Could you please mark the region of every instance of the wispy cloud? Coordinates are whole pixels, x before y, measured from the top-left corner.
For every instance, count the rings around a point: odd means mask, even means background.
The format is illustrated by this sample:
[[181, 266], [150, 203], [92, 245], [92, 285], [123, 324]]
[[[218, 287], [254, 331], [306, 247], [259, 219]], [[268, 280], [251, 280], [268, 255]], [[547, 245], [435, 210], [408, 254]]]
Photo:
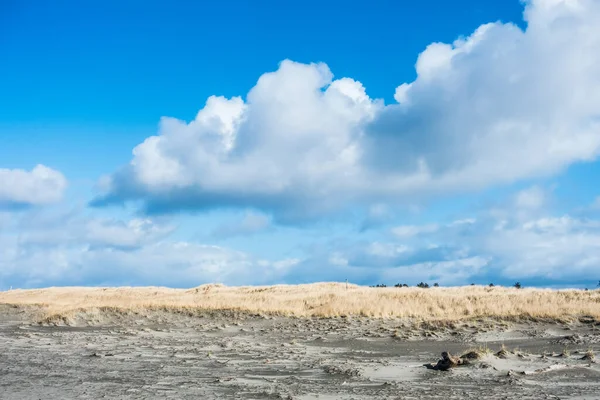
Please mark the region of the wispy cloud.
[[266, 230], [271, 224], [271, 220], [269, 216], [263, 214], [252, 212], [247, 212], [241, 219], [233, 221], [227, 222], [219, 226], [212, 232], [212, 236], [216, 238], [226, 238], [236, 236], [242, 236], [251, 235]]
[[400, 238], [404, 238], [413, 237], [422, 234], [427, 234], [435, 232], [440, 228], [437, 224], [429, 224], [427, 225], [416, 226], [414, 225], [405, 225], [399, 226], [392, 228], [392, 233], [396, 236]]
[[[421, 281], [438, 282], [445, 285], [492, 282], [510, 284], [518, 280], [550, 286], [564, 286], [566, 281], [579, 285], [595, 283], [597, 266], [600, 261], [600, 219], [566, 214], [556, 214], [547, 210], [540, 204], [551, 201], [549, 190], [539, 187], [529, 187], [476, 212], [465, 218], [434, 224], [400, 226], [392, 230], [387, 241], [361, 241], [349, 239], [345, 242], [331, 244], [314, 253], [305, 260], [303, 269], [290, 271], [292, 279], [302, 279], [300, 275], [305, 273], [312, 277], [327, 277], [341, 280], [345, 276], [353, 277], [357, 282], [414, 283]], [[522, 201], [535, 192], [536, 201]], [[544, 202], [538, 201], [539, 193], [544, 193]]]
[[0, 289], [10, 286], [19, 287], [31, 287], [55, 285], [160, 285], [187, 287], [209, 282], [225, 282], [231, 284], [266, 283], [276, 281], [283, 272], [297, 263], [294, 259], [263, 260], [248, 254], [224, 247], [177, 240], [170, 237], [176, 226], [168, 221], [136, 218], [128, 220], [88, 217], [80, 213], [35, 210], [13, 217], [7, 227], [0, 232]]

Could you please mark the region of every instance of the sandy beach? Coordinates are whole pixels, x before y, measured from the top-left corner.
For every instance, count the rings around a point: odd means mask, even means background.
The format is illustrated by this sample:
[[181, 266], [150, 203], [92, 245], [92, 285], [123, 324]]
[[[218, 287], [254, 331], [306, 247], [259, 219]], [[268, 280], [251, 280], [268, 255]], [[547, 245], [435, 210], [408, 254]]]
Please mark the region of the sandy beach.
[[[524, 319], [510, 321], [489, 317], [466, 318], [451, 322], [402, 317], [368, 317], [357, 315], [323, 317], [264, 314], [245, 311], [203, 310], [188, 312], [172, 309], [109, 308], [78, 312], [65, 319], [48, 318], [48, 310], [57, 305], [7, 304], [7, 295], [4, 291], [0, 315], [0, 399], [60, 398], [65, 399], [145, 399], [149, 398], [196, 399], [460, 399], [485, 397], [491, 399], [597, 399], [600, 388], [600, 368], [594, 356], [600, 351], [600, 320], [591, 316], [580, 316], [562, 320]], [[465, 364], [444, 372], [427, 369], [424, 364], [437, 361], [442, 350], [463, 358]], [[33, 296], [31, 291], [12, 296]]]

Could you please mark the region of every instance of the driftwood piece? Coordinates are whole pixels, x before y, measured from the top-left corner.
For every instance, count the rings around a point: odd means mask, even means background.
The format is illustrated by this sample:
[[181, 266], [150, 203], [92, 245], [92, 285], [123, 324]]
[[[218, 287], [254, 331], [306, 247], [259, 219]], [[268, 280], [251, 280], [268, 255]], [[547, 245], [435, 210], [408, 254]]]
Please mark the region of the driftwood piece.
[[444, 351], [441, 355], [442, 357], [436, 364], [428, 363], [423, 365], [429, 369], [443, 371], [448, 371], [449, 369], [463, 364], [463, 360], [459, 358], [451, 356], [449, 352]]

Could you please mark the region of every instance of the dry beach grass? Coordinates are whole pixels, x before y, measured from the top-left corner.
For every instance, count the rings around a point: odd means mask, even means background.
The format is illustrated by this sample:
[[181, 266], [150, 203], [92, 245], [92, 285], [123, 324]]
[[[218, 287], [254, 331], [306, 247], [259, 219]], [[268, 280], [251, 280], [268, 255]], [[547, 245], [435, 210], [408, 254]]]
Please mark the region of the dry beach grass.
[[0, 303], [15, 305], [34, 305], [40, 307], [46, 319], [67, 321], [79, 314], [100, 314], [104, 312], [134, 312], [143, 314], [144, 310], [195, 313], [210, 311], [230, 311], [298, 317], [331, 317], [348, 316], [409, 318], [423, 320], [443, 320], [452, 321], [477, 318], [516, 319], [542, 319], [563, 321], [584, 316], [600, 319], [600, 290], [585, 291], [577, 290], [523, 289], [475, 286], [442, 288], [375, 288], [339, 283], [317, 283], [304, 285], [283, 285], [256, 287], [231, 287], [215, 284], [204, 285], [191, 289], [174, 289], [158, 287], [139, 287], [100, 288], [72, 287], [6, 291], [0, 293]]
[[[146, 288], [54, 288], [0, 292], [0, 398], [14, 399], [55, 397], [69, 399], [123, 398], [234, 399], [378, 399], [382, 398], [479, 399], [597, 398], [600, 369], [595, 356], [600, 350], [600, 291], [523, 289], [495, 287], [374, 288], [332, 283], [305, 285], [283, 285], [263, 287], [230, 287], [209, 284], [190, 289]], [[430, 369], [444, 350], [461, 359], [460, 365], [444, 373]]]

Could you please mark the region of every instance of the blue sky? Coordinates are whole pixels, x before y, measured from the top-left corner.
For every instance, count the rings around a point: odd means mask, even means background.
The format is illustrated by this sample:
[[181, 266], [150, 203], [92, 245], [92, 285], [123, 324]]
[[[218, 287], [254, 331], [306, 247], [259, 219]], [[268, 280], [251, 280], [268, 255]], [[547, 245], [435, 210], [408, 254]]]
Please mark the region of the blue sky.
[[242, 285], [346, 280], [361, 284], [434, 281], [444, 285], [483, 283], [592, 287], [600, 278], [600, 203], [598, 186], [600, 142], [600, 35], [600, 6], [594, 0], [546, 0], [482, 2], [477, 0], [404, 2], [280, 1], [169, 2], [115, 1], [1, 2], [0, 14], [0, 288], [60, 285], [158, 285], [188, 287], [208, 282]]

